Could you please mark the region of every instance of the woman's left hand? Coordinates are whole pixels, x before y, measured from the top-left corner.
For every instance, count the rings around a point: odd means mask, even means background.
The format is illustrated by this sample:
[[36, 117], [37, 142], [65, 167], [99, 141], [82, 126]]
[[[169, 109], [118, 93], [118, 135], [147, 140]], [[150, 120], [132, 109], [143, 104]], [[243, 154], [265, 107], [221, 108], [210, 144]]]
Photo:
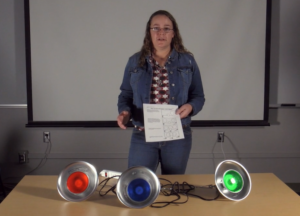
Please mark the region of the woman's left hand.
[[186, 117], [191, 113], [193, 109], [191, 105], [189, 104], [185, 104], [181, 106], [176, 112], [176, 114], [179, 114], [181, 119]]

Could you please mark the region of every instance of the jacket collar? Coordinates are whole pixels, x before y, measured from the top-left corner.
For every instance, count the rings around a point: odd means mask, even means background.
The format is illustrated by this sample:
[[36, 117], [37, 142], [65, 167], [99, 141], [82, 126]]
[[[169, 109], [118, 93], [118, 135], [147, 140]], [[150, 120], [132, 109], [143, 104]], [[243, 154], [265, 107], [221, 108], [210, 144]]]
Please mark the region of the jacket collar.
[[[169, 57], [169, 58], [172, 62], [173, 60], [178, 58], [178, 52], [173, 48]], [[147, 55], [146, 58], [147, 62], [149, 62], [149, 59], [151, 54], [149, 55]]]
[[169, 57], [169, 58], [172, 62], [173, 60], [178, 58], [178, 52], [173, 48]]

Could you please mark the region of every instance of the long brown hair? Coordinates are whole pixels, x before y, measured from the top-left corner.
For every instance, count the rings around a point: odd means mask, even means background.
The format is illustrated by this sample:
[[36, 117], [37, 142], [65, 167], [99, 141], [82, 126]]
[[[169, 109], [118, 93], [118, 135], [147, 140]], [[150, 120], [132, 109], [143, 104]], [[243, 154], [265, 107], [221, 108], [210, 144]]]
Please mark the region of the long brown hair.
[[154, 47], [152, 43], [150, 31], [150, 27], [151, 23], [153, 17], [159, 15], [164, 15], [168, 17], [171, 21], [173, 25], [174, 36], [171, 43], [171, 49], [175, 49], [178, 52], [185, 53], [189, 53], [191, 54], [183, 45], [182, 39], [179, 30], [177, 23], [174, 17], [168, 12], [164, 10], [158, 10], [151, 15], [148, 21], [146, 26], [145, 35], [142, 48], [141, 49], [141, 54], [139, 60], [139, 66], [141, 67], [143, 66], [145, 62], [146, 56], [151, 54], [151, 52], [153, 52]]

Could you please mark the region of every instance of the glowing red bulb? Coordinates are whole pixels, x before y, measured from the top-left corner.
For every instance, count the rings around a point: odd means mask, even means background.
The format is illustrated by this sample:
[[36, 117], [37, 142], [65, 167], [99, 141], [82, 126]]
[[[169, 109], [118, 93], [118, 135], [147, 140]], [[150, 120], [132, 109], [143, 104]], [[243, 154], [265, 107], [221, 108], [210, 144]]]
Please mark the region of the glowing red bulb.
[[68, 177], [67, 184], [68, 189], [73, 193], [81, 193], [85, 191], [87, 189], [89, 182], [88, 176], [84, 173], [80, 172], [74, 172]]

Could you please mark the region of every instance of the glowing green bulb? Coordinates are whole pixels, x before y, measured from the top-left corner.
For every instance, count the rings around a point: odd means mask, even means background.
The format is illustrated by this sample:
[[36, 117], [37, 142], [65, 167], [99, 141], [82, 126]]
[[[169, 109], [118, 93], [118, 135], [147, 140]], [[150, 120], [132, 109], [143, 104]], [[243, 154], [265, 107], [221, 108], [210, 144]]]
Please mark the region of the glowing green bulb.
[[243, 179], [241, 175], [236, 171], [232, 170], [230, 170], [226, 172], [223, 177], [223, 182], [226, 188], [230, 191], [236, 193], [242, 190], [243, 186]]

